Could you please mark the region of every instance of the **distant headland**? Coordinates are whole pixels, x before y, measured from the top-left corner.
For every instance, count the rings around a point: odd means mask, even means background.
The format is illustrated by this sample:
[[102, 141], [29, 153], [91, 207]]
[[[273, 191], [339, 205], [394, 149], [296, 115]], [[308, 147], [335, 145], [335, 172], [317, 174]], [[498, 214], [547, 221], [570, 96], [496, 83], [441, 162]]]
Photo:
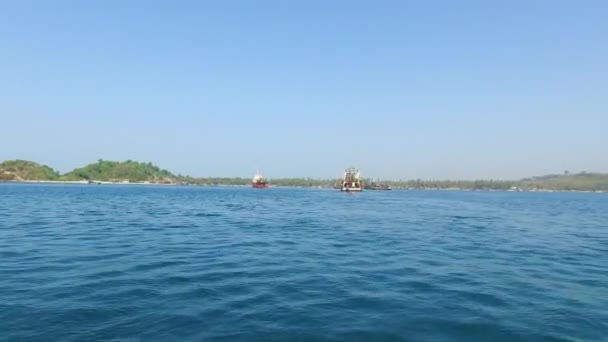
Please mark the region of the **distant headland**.
[[[54, 182], [77, 183], [161, 184], [172, 185], [204, 185], [211, 186], [215, 185], [246, 186], [251, 184], [251, 178], [231, 177], [195, 177], [180, 175], [176, 175], [149, 162], [145, 163], [129, 160], [121, 162], [98, 159], [98, 161], [62, 174], [50, 167], [32, 161], [18, 160], [11, 160], [0, 163], [0, 182]], [[608, 173], [596, 173], [582, 172], [574, 174], [565, 171], [563, 174], [548, 175], [517, 180], [404, 180], [382, 180], [381, 183], [390, 186], [394, 189], [460, 190], [494, 190], [517, 191], [589, 191], [608, 192]], [[331, 188], [335, 186], [338, 179], [287, 178], [269, 180], [272, 186], [298, 187], [308, 187]]]

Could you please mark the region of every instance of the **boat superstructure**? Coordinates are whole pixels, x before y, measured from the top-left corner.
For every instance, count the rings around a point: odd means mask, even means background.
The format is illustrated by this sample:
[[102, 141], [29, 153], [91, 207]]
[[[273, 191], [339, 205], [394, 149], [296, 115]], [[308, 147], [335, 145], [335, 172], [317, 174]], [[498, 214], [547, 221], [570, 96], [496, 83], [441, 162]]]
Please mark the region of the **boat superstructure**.
[[267, 181], [263, 175], [259, 173], [259, 171], [253, 176], [252, 181], [252, 187], [255, 188], [266, 188], [269, 186], [268, 185]]
[[346, 169], [343, 176], [340, 190], [350, 192], [358, 192], [362, 191], [363, 187], [363, 182], [359, 171], [352, 167]]

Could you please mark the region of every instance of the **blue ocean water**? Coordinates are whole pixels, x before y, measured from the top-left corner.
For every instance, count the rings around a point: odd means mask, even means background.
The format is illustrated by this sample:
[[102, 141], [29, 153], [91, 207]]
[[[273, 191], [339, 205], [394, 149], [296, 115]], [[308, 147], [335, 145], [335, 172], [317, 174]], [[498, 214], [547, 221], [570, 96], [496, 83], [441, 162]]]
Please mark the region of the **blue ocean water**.
[[183, 341], [248, 340], [335, 341], [608, 341], [608, 194], [405, 191], [345, 193], [329, 190], [136, 186], [0, 184], [0, 341]]

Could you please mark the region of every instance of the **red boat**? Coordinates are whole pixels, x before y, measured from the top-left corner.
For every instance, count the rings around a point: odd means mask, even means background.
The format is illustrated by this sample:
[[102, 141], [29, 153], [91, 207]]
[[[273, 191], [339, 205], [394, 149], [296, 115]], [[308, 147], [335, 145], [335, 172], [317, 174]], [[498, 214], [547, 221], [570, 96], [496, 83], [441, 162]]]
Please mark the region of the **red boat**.
[[265, 178], [258, 172], [257, 172], [254, 176], [252, 180], [252, 187], [255, 188], [267, 188], [268, 186], [268, 184]]

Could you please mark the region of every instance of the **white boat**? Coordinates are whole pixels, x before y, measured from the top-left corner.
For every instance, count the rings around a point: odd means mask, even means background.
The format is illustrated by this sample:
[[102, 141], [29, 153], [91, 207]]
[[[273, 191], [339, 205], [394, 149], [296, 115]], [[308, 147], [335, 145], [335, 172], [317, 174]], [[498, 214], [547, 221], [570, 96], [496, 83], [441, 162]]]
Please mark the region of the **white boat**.
[[352, 192], [361, 192], [363, 189], [363, 184], [360, 173], [357, 169], [351, 167], [345, 170], [342, 180], [341, 191]]

